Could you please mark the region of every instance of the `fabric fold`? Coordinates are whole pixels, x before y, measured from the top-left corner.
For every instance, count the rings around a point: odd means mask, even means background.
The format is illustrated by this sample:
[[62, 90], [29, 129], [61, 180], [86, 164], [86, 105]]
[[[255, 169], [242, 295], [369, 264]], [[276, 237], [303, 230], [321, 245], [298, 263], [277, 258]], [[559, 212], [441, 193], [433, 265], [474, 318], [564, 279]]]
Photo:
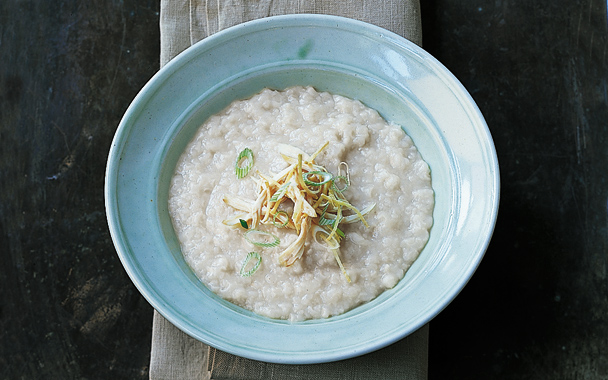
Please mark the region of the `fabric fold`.
[[204, 0], [161, 0], [160, 28], [161, 40], [161, 66], [193, 44], [219, 31], [238, 24], [256, 19], [278, 15], [307, 13], [312, 14], [326, 14], [351, 18], [377, 25], [404, 37], [420, 46], [422, 42], [420, 7], [419, 0], [356, 0], [352, 1], [342, 0], [332, 1], [326, 0]]
[[383, 349], [358, 357], [335, 362], [310, 365], [287, 365], [266, 363], [243, 358], [228, 354], [213, 348], [209, 348], [208, 375], [212, 380], [266, 380], [270, 379], [283, 380], [301, 380], [305, 379], [324, 380], [400, 380], [404, 379], [419, 380], [427, 378], [428, 366], [428, 341], [429, 325], [427, 324], [409, 336]]

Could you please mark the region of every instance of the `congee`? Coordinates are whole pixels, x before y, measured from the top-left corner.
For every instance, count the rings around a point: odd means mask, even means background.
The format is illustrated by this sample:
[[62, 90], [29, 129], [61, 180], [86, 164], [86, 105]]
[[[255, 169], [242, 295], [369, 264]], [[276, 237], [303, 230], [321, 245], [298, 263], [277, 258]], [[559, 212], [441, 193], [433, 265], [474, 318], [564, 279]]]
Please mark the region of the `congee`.
[[292, 87], [282, 91], [265, 89], [249, 99], [235, 101], [220, 113], [209, 118], [200, 128], [179, 159], [170, 185], [169, 211], [185, 260], [203, 283], [220, 297], [263, 316], [294, 321], [323, 318], [338, 315], [369, 301], [396, 285], [419, 255], [429, 238], [434, 200], [429, 167], [402, 128], [386, 121], [374, 110], [355, 100], [305, 87]]

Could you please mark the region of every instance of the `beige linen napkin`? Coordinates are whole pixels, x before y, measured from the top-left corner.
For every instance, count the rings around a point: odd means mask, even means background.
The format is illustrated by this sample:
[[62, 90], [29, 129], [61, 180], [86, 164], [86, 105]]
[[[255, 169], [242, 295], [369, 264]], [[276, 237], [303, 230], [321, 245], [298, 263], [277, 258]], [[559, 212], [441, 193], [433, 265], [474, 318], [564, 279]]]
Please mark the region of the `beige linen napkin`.
[[[157, 380], [177, 379], [182, 380], [260, 380], [264, 379], [289, 380], [311, 379], [320, 380], [415, 379], [427, 379], [428, 357], [428, 324], [411, 335], [390, 346], [375, 352], [355, 358], [331, 363], [312, 365], [284, 365], [267, 363], [241, 358], [210, 347], [190, 337], [174, 326], [155, 311], [154, 313], [150, 373], [150, 379]], [[396, 33], [419, 45], [422, 41], [419, 0], [205, 0], [161, 0], [160, 28], [161, 36], [161, 51], [160, 62], [162, 66], [182, 51], [202, 39], [225, 28], [254, 19], [283, 14], [304, 13], [328, 14], [352, 18], [374, 24]]]
[[384, 28], [402, 36], [421, 46], [422, 40], [420, 10], [419, 0], [211, 0], [161, 0], [161, 18], [160, 22], [161, 44], [160, 62], [162, 66], [182, 51], [206, 37], [219, 31], [238, 24], [255, 19], [282, 14], [305, 13], [326, 14], [347, 17], [367, 22]]

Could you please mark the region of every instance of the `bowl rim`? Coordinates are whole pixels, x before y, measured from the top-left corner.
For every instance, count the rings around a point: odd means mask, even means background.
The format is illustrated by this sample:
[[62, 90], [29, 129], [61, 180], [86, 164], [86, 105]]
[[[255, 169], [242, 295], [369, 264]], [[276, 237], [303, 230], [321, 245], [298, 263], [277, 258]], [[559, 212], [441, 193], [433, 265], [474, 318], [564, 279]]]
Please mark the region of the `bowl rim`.
[[[139, 291], [158, 312], [180, 329], [191, 336], [224, 351], [252, 359], [270, 362], [298, 364], [306, 364], [328, 362], [352, 357], [368, 353], [389, 345], [403, 338], [427, 323], [446, 307], [464, 287], [477, 268], [491, 239], [498, 212], [499, 196], [499, 173], [498, 162], [489, 130], [481, 113], [471, 96], [457, 79], [437, 60], [421, 48], [404, 38], [382, 28], [363, 22], [338, 16], [303, 14], [270, 17], [251, 21], [231, 27], [208, 37], [182, 52], [157, 72], [136, 96], [120, 122], [109, 152], [104, 191], [107, 219], [113, 242], [124, 268]], [[280, 27], [292, 26], [313, 25], [321, 27], [330, 25], [376, 38], [380, 35], [386, 44], [393, 44], [409, 51], [424, 60], [444, 81], [448, 81], [466, 107], [470, 116], [477, 119], [478, 124], [485, 134], [489, 173], [487, 180], [491, 191], [489, 204], [491, 209], [487, 215], [488, 229], [482, 234], [486, 237], [480, 241], [465, 271], [441, 297], [444, 301], [425, 311], [416, 323], [411, 323], [399, 333], [392, 332], [371, 342], [367, 341], [357, 345], [352, 345], [346, 349], [328, 350], [320, 349], [316, 352], [305, 352], [290, 358], [271, 350], [251, 351], [249, 347], [228, 344], [215, 334], [201, 334], [200, 326], [195, 326], [184, 320], [174, 306], [169, 304], [141, 278], [140, 269], [137, 263], [130, 258], [128, 240], [121, 227], [120, 213], [116, 203], [117, 174], [120, 157], [126, 133], [133, 118], [138, 116], [138, 104], [148, 101], [149, 94], [156, 92], [169, 77], [193, 60], [202, 49], [210, 49], [214, 46], [232, 38], [239, 38], [251, 32]], [[281, 322], [269, 320], [269, 325], [283, 325], [296, 326]], [[297, 324], [308, 328], [318, 322]], [[339, 318], [322, 323], [335, 323], [345, 318]]]

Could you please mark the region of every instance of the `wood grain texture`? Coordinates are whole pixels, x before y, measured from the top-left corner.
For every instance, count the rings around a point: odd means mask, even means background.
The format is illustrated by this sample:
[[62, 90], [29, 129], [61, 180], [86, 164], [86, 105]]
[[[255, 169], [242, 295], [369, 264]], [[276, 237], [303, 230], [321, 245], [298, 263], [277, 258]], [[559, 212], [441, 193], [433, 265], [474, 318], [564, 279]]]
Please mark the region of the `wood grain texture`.
[[105, 218], [103, 192], [105, 163], [111, 140], [122, 114], [139, 89], [158, 68], [157, 4], [152, 1], [8, 1], [0, 3], [0, 244], [2, 255], [0, 262], [0, 379], [63, 378], [147, 378], [152, 310], [135, 289], [122, 267], [111, 243]]
[[[422, 5], [423, 46], [447, 66], [469, 90], [485, 116], [495, 141], [501, 168], [502, 191], [500, 211], [493, 241], [476, 274], [452, 304], [430, 323], [429, 379], [608, 379], [608, 83], [606, 2], [598, 0], [533, 2], [522, 0], [423, 0]], [[134, 96], [159, 67], [158, 1], [147, 0], [57, 0], [4, 0], [0, 6], [0, 379], [147, 379], [153, 311], [130, 282], [115, 253], [106, 224], [102, 191], [106, 158], [116, 126]]]
[[501, 170], [501, 199], [498, 221], [491, 245], [476, 274], [458, 298], [431, 323], [430, 359], [431, 379], [608, 379], [608, 255], [607, 234], [608, 168], [608, 79], [606, 2], [597, 0], [537, 2], [508, 0], [496, 1], [436, 1], [421, 12], [434, 14], [433, 29], [425, 35], [424, 45], [460, 79], [481, 108], [494, 138]]

